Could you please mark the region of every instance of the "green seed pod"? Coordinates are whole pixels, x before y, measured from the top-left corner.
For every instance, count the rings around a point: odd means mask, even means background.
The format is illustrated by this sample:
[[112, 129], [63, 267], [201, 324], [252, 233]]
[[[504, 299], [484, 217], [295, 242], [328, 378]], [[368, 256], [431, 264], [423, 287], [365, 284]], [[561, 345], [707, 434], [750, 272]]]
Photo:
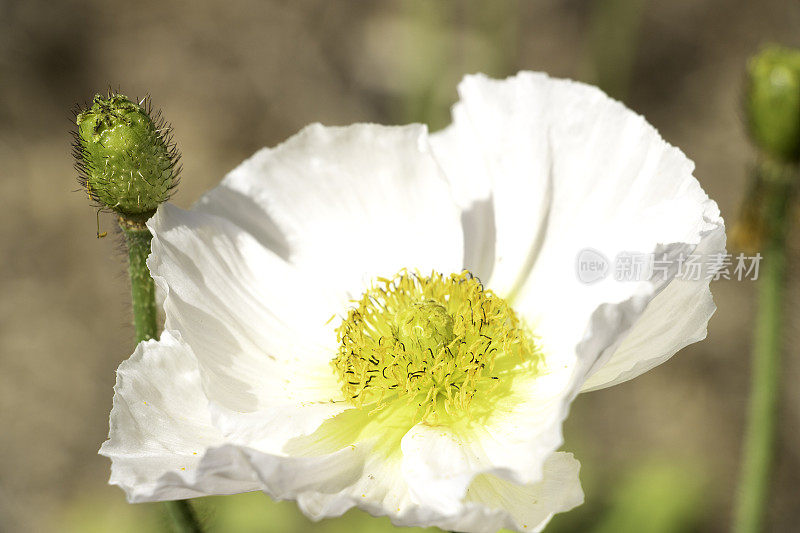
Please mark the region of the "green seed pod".
[[762, 150], [779, 161], [792, 162], [800, 160], [800, 50], [769, 46], [749, 61], [747, 70], [748, 76], [746, 100], [745, 104], [749, 133], [755, 144]]
[[77, 114], [77, 127], [74, 149], [79, 180], [99, 208], [112, 210], [124, 217], [141, 221], [149, 218], [160, 204], [168, 200], [172, 189], [177, 185], [179, 154], [171, 136], [171, 128], [161, 117], [159, 113], [152, 115], [148, 99], [137, 104], [120, 94], [110, 94], [106, 97], [96, 95], [91, 106]]

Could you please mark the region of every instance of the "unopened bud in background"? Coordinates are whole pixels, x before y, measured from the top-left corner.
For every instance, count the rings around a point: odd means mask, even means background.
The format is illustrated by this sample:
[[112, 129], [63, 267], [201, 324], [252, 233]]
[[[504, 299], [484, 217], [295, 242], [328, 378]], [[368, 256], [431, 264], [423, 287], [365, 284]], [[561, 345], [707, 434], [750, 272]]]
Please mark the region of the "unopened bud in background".
[[800, 160], [800, 50], [779, 47], [774, 45], [765, 48], [748, 62], [746, 97], [745, 107], [749, 133], [757, 147], [771, 157], [784, 162], [795, 162]]

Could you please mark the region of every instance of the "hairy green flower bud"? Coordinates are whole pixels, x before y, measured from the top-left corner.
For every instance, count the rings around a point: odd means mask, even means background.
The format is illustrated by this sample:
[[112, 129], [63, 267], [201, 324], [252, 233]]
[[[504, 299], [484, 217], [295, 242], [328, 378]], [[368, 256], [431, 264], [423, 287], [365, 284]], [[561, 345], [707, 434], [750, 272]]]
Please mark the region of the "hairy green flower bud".
[[800, 50], [770, 46], [751, 59], [748, 65], [748, 81], [745, 107], [750, 135], [760, 149], [780, 161], [794, 162], [800, 160]]
[[152, 215], [160, 203], [166, 202], [177, 182], [179, 154], [171, 138], [171, 128], [161, 117], [159, 112], [154, 117], [147, 100], [137, 104], [120, 94], [110, 94], [106, 97], [96, 95], [91, 106], [77, 114], [77, 127], [74, 151], [80, 181], [99, 208], [112, 210], [127, 218], [142, 220]]

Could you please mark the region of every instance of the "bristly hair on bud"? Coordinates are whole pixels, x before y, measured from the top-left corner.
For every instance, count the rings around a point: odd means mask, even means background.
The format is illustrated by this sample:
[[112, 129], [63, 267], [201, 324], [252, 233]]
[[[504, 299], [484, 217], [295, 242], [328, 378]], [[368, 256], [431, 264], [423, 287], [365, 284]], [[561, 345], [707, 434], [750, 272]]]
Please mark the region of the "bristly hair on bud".
[[98, 209], [112, 211], [131, 223], [141, 224], [154, 214], [159, 204], [167, 201], [178, 182], [180, 154], [173, 139], [172, 128], [164, 119], [160, 111], [153, 112], [149, 96], [137, 102], [129, 100], [125, 95], [110, 91], [104, 96], [96, 93], [90, 106], [75, 109], [77, 128], [74, 132], [73, 154], [79, 182]]

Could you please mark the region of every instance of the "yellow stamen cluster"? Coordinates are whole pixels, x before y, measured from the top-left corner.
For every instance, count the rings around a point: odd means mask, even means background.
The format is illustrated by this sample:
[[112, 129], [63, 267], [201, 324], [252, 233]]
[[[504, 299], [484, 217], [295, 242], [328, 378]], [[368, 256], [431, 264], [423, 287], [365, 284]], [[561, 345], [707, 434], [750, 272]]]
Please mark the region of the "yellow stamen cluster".
[[379, 278], [375, 285], [365, 293], [336, 330], [340, 351], [332, 362], [340, 377], [345, 395], [356, 405], [379, 410], [395, 400], [403, 398], [411, 405], [416, 404], [416, 419], [429, 420], [439, 408], [450, 414], [466, 410], [476, 394], [496, 388], [502, 377], [496, 365], [501, 358], [512, 357], [521, 362], [537, 357], [534, 344], [512, 309], [468, 272], [446, 276], [438, 273], [425, 277], [403, 271], [392, 279]]

